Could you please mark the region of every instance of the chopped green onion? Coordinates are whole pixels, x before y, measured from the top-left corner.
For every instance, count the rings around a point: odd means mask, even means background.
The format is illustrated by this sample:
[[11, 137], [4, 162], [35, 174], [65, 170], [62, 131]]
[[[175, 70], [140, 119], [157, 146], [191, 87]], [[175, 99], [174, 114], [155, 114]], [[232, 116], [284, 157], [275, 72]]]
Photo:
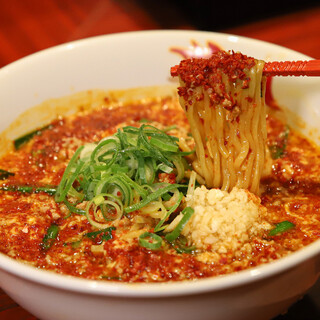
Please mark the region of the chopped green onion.
[[183, 198], [183, 195], [180, 191], [178, 201], [170, 208], [162, 220], [160, 221], [159, 222], [154, 229], [154, 232], [158, 232], [164, 229], [165, 227], [162, 226], [163, 224], [173, 212], [177, 209], [181, 202]]
[[69, 217], [71, 213], [75, 213], [80, 215], [84, 215], [86, 214], [85, 210], [80, 209], [76, 207], [69, 202], [66, 199], [63, 201], [64, 203], [67, 207], [70, 212], [70, 214], [65, 217], [65, 219]]
[[31, 193], [33, 190], [34, 189], [30, 186], [5, 186], [5, 185], [0, 187], [0, 190], [5, 191], [19, 192], [24, 193]]
[[181, 232], [193, 214], [194, 213], [194, 209], [190, 207], [186, 207], [182, 212], [182, 218], [179, 222], [175, 229], [171, 232], [166, 235], [165, 237], [168, 242], [172, 242], [178, 238]]
[[102, 235], [101, 240], [106, 241], [107, 241], [113, 238], [112, 231], [117, 229], [114, 227], [109, 227], [104, 229], [92, 232], [90, 232], [85, 234], [86, 237], [92, 240], [95, 240], [98, 236]]
[[[98, 143], [90, 143], [79, 148], [72, 157], [64, 173], [55, 195], [56, 202], [64, 202], [72, 213], [84, 214], [93, 226], [102, 229], [106, 227], [106, 223], [101, 223], [103, 219], [107, 221], [115, 219], [113, 212], [119, 213], [116, 219], [120, 219], [122, 215], [140, 209], [156, 199], [161, 202], [165, 201], [160, 196], [179, 187], [187, 187], [182, 185], [157, 184], [158, 173], [164, 172], [169, 173], [174, 172], [177, 176], [176, 181], [184, 179], [185, 165], [177, 143], [178, 138], [168, 135], [163, 131], [149, 125], [143, 124], [140, 128], [129, 126], [119, 129], [113, 136], [103, 139]], [[89, 201], [85, 213], [75, 207], [83, 201]], [[69, 202], [68, 197], [76, 198], [76, 205]], [[104, 194], [116, 196], [117, 200], [104, 196]]]
[[271, 230], [270, 231], [268, 234], [270, 236], [274, 236], [280, 234], [289, 230], [295, 227], [295, 224], [292, 223], [288, 221], [283, 221], [275, 225], [275, 228]]
[[10, 177], [10, 176], [14, 176], [15, 174], [5, 170], [1, 169], [0, 170], [0, 180], [4, 180]]
[[14, 144], [15, 150], [17, 150], [29, 141], [36, 135], [40, 135], [44, 130], [51, 128], [51, 125], [48, 125], [42, 128], [38, 129], [37, 129], [22, 136], [14, 140]]
[[152, 122], [150, 120], [145, 118], [142, 118], [138, 121], [141, 123], [147, 123]]
[[172, 195], [173, 194], [167, 193], [166, 193], [162, 195], [162, 199], [165, 201], [169, 201], [171, 199]]
[[93, 151], [91, 155], [91, 161], [96, 162], [108, 162], [112, 161], [111, 165], [115, 160], [114, 158], [113, 160], [113, 154], [114, 152], [116, 156], [118, 154], [116, 153], [119, 148], [119, 144], [118, 140], [119, 139], [114, 136], [113, 136], [101, 141]]
[[103, 196], [101, 195], [97, 195], [93, 200], [94, 204], [97, 206], [101, 205], [104, 201], [105, 200]]
[[153, 201], [160, 197], [164, 194], [168, 192], [181, 186], [182, 185], [176, 184], [171, 184], [163, 188], [159, 189], [153, 193], [150, 194], [144, 199], [138, 203], [125, 208], [125, 212], [128, 213], [135, 211], [140, 209], [152, 201]]
[[10, 186], [2, 185], [4, 186], [0, 186], [0, 191], [9, 191], [13, 192], [30, 193], [37, 193], [42, 192], [46, 193], [50, 195], [54, 195], [56, 192], [56, 187], [44, 187], [26, 186], [14, 186], [8, 185]]
[[72, 186], [71, 186], [68, 192], [68, 195], [73, 198], [75, 198], [79, 201], [81, 202], [84, 198], [84, 194], [83, 194], [79, 192]]
[[140, 127], [139, 133], [138, 140], [141, 146], [142, 146], [148, 151], [149, 151], [151, 155], [153, 152], [153, 157], [155, 157], [158, 161], [162, 162], [171, 167], [173, 167], [172, 163], [168, 160], [162, 152], [157, 148], [156, 148], [150, 144], [150, 141], [147, 136], [143, 129], [144, 129], [145, 124]]
[[56, 193], [57, 187], [33, 187], [33, 191], [32, 192], [36, 193], [43, 192], [48, 194], [49, 195], [54, 195]]
[[[110, 224], [99, 222], [96, 220], [102, 221], [98, 214], [98, 209], [100, 209], [104, 220], [106, 221], [110, 221], [121, 218], [123, 213], [118, 205], [114, 202], [108, 200], [104, 200], [102, 204], [98, 206], [94, 204], [95, 198], [93, 198], [88, 204], [86, 208], [85, 215], [91, 225], [99, 229], [103, 229], [107, 227]], [[107, 209], [110, 204], [114, 207], [116, 211], [116, 215], [115, 217], [106, 215], [108, 209]], [[93, 211], [93, 212], [93, 218], [91, 213]], [[92, 208], [93, 206], [93, 210], [90, 208]]]
[[176, 181], [179, 182], [184, 178], [185, 170], [184, 165], [182, 161], [182, 158], [177, 156], [173, 156], [172, 159], [173, 162], [177, 170], [177, 172]]
[[187, 246], [187, 240], [184, 236], [180, 235], [177, 239], [172, 242], [169, 242], [170, 245], [175, 249], [177, 253], [187, 253], [189, 254], [195, 251], [196, 250], [196, 246]]
[[71, 243], [70, 243], [72, 248], [75, 249], [79, 248], [81, 244], [81, 240], [77, 240], [79, 241], [75, 241]]
[[64, 173], [55, 195], [55, 201], [58, 202], [62, 202], [66, 196], [74, 181], [79, 173], [81, 168], [84, 163], [85, 162], [80, 162], [80, 164], [76, 166], [76, 163], [84, 146], [80, 146], [76, 151], [70, 161]]
[[75, 249], [79, 247], [80, 247], [82, 240], [77, 240], [79, 241], [67, 242], [63, 243], [64, 248], [65, 247], [69, 245], [73, 248], [71, 249]]
[[177, 129], [177, 126], [175, 125], [171, 125], [173, 126], [169, 126], [162, 130], [165, 132], [172, 131], [170, 130]]
[[156, 175], [156, 162], [153, 160], [155, 159], [146, 159], [145, 162], [145, 166], [146, 184], [148, 185], [152, 184], [154, 182]]
[[155, 138], [156, 137], [151, 137], [150, 142], [151, 145], [156, 146], [160, 149], [164, 151], [171, 152], [177, 152], [179, 148], [176, 144], [170, 143], [170, 144], [166, 141], [165, 143], [163, 140]]
[[156, 250], [160, 248], [162, 244], [162, 238], [154, 233], [146, 232], [139, 236], [139, 242], [140, 246], [153, 250]]
[[147, 183], [146, 178], [145, 161], [143, 156], [139, 155], [137, 155], [138, 166], [137, 169], [136, 176], [136, 180], [140, 181], [142, 184], [146, 184]]
[[161, 163], [158, 167], [158, 169], [164, 172], [169, 174], [170, 173], [173, 171], [173, 168]]
[[47, 232], [44, 237], [42, 242], [41, 247], [45, 250], [47, 250], [51, 248], [53, 244], [56, 239], [59, 232], [59, 228], [56, 224], [52, 224], [48, 229]]

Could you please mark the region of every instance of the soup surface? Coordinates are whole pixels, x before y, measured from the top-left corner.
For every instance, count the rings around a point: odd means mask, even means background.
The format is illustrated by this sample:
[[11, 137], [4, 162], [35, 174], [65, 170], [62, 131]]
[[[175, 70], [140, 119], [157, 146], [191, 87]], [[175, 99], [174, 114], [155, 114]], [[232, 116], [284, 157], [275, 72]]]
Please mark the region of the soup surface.
[[[210, 277], [242, 270], [275, 260], [287, 255], [318, 239], [320, 235], [320, 208], [319, 183], [320, 171], [319, 162], [320, 153], [317, 147], [312, 143], [271, 114], [267, 116], [268, 144], [272, 158], [272, 169], [264, 177], [261, 183], [261, 204], [266, 208], [263, 219], [272, 226], [285, 222], [290, 223], [290, 228], [273, 234], [266, 230], [251, 236], [232, 250], [197, 249], [186, 245], [187, 250], [182, 250], [168, 241], [163, 241], [160, 248], [154, 249], [141, 245], [138, 238], [145, 232], [152, 232], [159, 220], [144, 214], [137, 210], [125, 215], [120, 219], [108, 221], [108, 228], [102, 232], [90, 224], [85, 215], [71, 212], [63, 203], [56, 202], [53, 193], [60, 182], [67, 165], [77, 148], [86, 143], [98, 141], [117, 132], [119, 128], [128, 126], [139, 127], [145, 123], [166, 131], [170, 135], [183, 139], [192, 148], [193, 140], [189, 133], [190, 129], [184, 112], [179, 105], [177, 97], [147, 98], [129, 102], [117, 101], [105, 94], [94, 109], [85, 108], [70, 116], [60, 117], [38, 132], [16, 149], [4, 154], [0, 160], [1, 178], [0, 205], [0, 251], [10, 257], [30, 264], [36, 267], [82, 278], [131, 282], [175, 281]], [[160, 173], [157, 178], [160, 182], [175, 183], [176, 175], [171, 173]]]

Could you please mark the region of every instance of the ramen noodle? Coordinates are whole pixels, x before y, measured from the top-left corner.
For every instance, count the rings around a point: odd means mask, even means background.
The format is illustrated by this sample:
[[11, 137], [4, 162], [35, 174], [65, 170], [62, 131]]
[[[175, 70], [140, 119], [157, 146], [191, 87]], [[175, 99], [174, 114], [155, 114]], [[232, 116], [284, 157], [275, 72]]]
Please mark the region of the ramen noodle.
[[265, 160], [266, 122], [266, 113], [264, 100], [265, 88], [265, 79], [262, 75], [264, 62], [249, 58], [239, 53], [227, 53], [221, 50], [208, 59], [204, 58], [184, 60], [176, 67], [172, 73], [179, 76], [180, 83], [179, 92], [181, 105], [185, 111], [191, 127], [191, 131], [195, 140], [197, 158], [193, 164], [195, 169], [205, 180], [207, 186], [229, 191], [234, 187], [247, 189], [258, 195], [260, 180]]

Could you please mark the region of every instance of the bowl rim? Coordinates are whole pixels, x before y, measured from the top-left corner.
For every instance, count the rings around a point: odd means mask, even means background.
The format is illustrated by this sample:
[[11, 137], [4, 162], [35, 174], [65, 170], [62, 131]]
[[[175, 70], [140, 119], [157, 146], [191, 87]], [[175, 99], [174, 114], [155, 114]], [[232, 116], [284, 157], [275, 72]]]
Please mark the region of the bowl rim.
[[307, 55], [286, 47], [266, 41], [238, 35], [220, 32], [207, 31], [189, 30], [162, 30], [152, 30], [134, 31], [120, 32], [116, 33], [99, 35], [81, 39], [71, 41], [47, 48], [43, 49], [23, 57], [19, 59], [1, 67], [0, 70], [0, 74], [10, 72], [9, 68], [14, 68], [38, 58], [38, 56], [54, 54], [58, 51], [61, 51], [73, 49], [76, 47], [89, 45], [91, 41], [92, 42], [101, 41], [106, 41], [106, 39], [118, 38], [123, 37], [144, 37], [150, 34], [154, 36], [160, 36], [158, 35], [167, 36], [172, 36], [180, 34], [187, 34], [191, 37], [194, 35], [205, 35], [233, 39], [233, 41], [246, 41], [249, 43], [258, 43], [267, 45], [275, 49], [284, 50], [289, 53], [295, 54], [299, 54], [302, 58], [303, 55], [305, 58], [314, 59], [314, 58]]
[[[319, 255], [320, 247], [320, 239], [295, 252], [278, 260], [249, 269], [225, 275], [191, 281], [168, 282], [162, 283], [123, 283], [99, 280], [91, 280], [74, 277], [36, 268], [9, 257], [0, 252], [0, 269], [9, 274], [43, 285], [75, 292], [107, 296], [115, 296], [147, 298], [161, 297], [182, 296], [224, 290], [255, 282], [276, 275], [293, 268], [307, 260]], [[103, 35], [72, 41], [39, 51], [20, 59], [0, 68], [0, 78], [15, 69], [44, 55], [53, 55], [60, 51], [68, 50], [98, 42], [121, 37], [143, 37], [152, 35], [153, 37], [162, 36], [177, 36], [181, 34], [187, 34], [190, 38], [199, 35], [207, 35], [211, 37], [222, 38], [232, 37], [238, 41], [245, 41], [251, 44], [257, 44], [262, 43], [272, 48], [279, 50], [284, 50], [290, 54], [298, 54], [303, 58], [309, 59], [310, 57], [296, 51], [268, 42], [231, 34], [205, 31], [173, 30], [149, 30], [145, 31], [133, 31]]]

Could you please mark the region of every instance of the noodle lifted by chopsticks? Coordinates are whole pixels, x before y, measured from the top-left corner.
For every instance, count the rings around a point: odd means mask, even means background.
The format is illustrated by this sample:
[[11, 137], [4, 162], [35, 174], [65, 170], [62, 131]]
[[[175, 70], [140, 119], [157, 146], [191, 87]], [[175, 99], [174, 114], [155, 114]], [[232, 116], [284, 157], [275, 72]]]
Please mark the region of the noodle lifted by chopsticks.
[[185, 111], [189, 122], [196, 147], [196, 159], [193, 163], [194, 168], [205, 180], [207, 187], [221, 188], [222, 190], [231, 191], [235, 187], [247, 189], [255, 194], [259, 194], [260, 177], [263, 169], [265, 157], [266, 129], [266, 112], [264, 99], [265, 91], [265, 79], [262, 75], [264, 62], [251, 58], [239, 53], [219, 51], [206, 60], [201, 58], [183, 60], [179, 65], [172, 68], [171, 72], [173, 76], [179, 76], [180, 86], [178, 90], [181, 105]]

